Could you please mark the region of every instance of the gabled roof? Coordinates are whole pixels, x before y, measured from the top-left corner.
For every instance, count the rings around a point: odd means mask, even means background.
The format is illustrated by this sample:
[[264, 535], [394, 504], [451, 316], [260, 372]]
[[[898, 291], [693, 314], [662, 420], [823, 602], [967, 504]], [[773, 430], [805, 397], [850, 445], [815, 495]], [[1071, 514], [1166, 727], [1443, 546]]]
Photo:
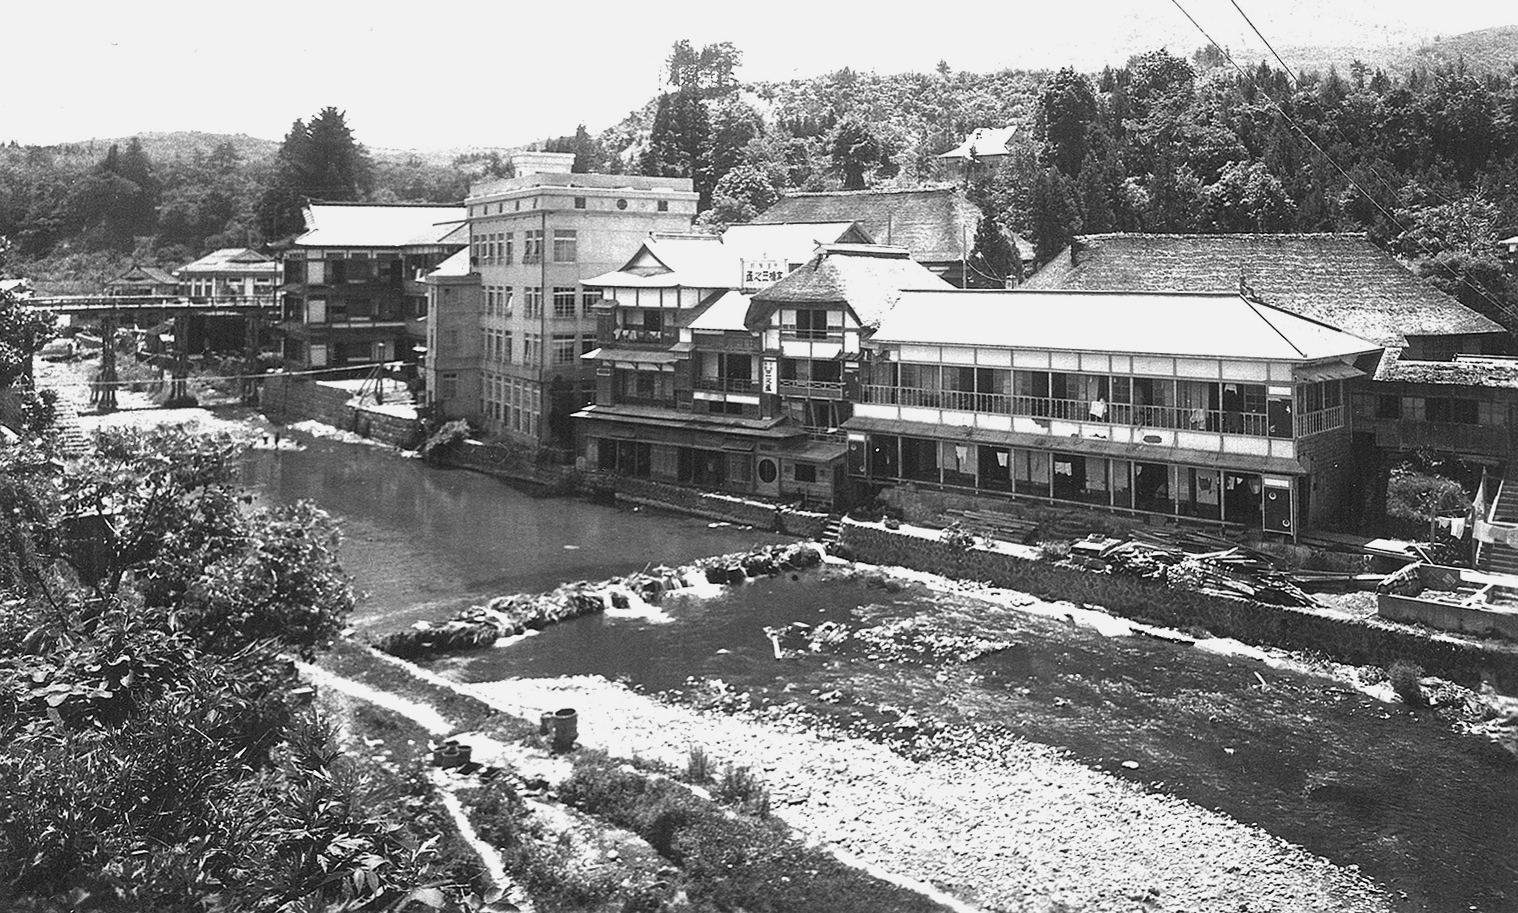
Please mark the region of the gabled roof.
[[969, 255], [981, 213], [956, 186], [880, 191], [848, 191], [788, 194], [750, 224], [857, 221], [877, 243], [909, 249], [912, 259], [922, 262], [942, 263], [960, 260]]
[[[365, 247], [398, 248], [414, 244], [437, 244], [445, 236], [453, 232], [467, 217], [466, 207], [406, 204], [334, 203], [312, 203], [305, 208], [306, 230], [292, 242], [298, 247]], [[416, 242], [416, 238], [433, 239]]]
[[833, 245], [825, 247], [807, 263], [753, 296], [745, 322], [752, 330], [761, 326], [777, 308], [789, 305], [821, 305], [843, 304], [850, 308], [862, 326], [874, 326], [900, 299], [905, 289], [954, 289], [947, 282], [912, 260], [905, 249], [871, 245]]
[[687, 233], [653, 233], [621, 269], [582, 281], [583, 285], [594, 287], [730, 289], [741, 286], [741, 264], [739, 258], [716, 235]]
[[965, 140], [958, 146], [936, 157], [940, 159], [970, 159], [973, 150], [976, 157], [982, 157], [990, 155], [1005, 155], [1016, 131], [1015, 125], [1001, 128], [978, 128], [966, 136]]
[[951, 345], [1304, 362], [1338, 359], [1377, 351], [1381, 346], [1325, 325], [1232, 293], [1010, 291], [908, 291], [883, 319], [871, 340], [907, 344]]
[[745, 319], [751, 303], [751, 296], [735, 290], [728, 290], [705, 304], [688, 325], [691, 330], [711, 332], [746, 331]]
[[1239, 291], [1241, 281], [1264, 302], [1389, 347], [1404, 346], [1407, 336], [1500, 333], [1504, 328], [1426, 283], [1359, 234], [1234, 234], [1230, 235], [1109, 234], [1083, 236], [1022, 285], [1023, 290], [1133, 291]]
[[442, 222], [428, 226], [414, 235], [402, 246], [407, 247], [468, 246], [470, 239], [469, 227], [466, 220], [456, 222]]
[[856, 221], [832, 222], [769, 223], [757, 224], [751, 223], [730, 225], [722, 235], [723, 245], [744, 260], [777, 260], [788, 264], [803, 263], [812, 258], [820, 245], [844, 243], [873, 244], [875, 239]]
[[250, 274], [266, 273], [272, 276], [279, 271], [278, 263], [269, 257], [249, 248], [221, 248], [178, 268], [177, 274], [207, 272], [238, 272]]
[[112, 280], [107, 284], [118, 285], [141, 284], [158, 284], [177, 285], [178, 281], [174, 276], [162, 269], [152, 266], [144, 266], [135, 264], [122, 275]]

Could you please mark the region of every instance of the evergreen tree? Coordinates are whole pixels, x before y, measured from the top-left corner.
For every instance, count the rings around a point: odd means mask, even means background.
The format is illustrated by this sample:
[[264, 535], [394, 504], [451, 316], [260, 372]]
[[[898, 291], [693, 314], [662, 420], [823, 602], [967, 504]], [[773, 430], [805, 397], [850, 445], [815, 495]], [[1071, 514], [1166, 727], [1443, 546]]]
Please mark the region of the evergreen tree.
[[649, 175], [692, 178], [696, 191], [702, 196], [699, 205], [703, 210], [709, 206], [714, 183], [710, 162], [710, 125], [705, 104], [695, 90], [682, 90], [673, 94], [665, 93], [659, 98], [647, 148], [642, 157], [641, 166], [644, 174]]
[[973, 249], [967, 265], [966, 285], [970, 288], [994, 289], [1014, 287], [1022, 281], [1022, 262], [1013, 240], [1005, 227], [997, 218], [987, 216], [978, 222]]
[[1040, 143], [1043, 161], [1054, 166], [1066, 177], [1075, 177], [1088, 152], [1088, 135], [1096, 121], [1098, 108], [1095, 94], [1089, 78], [1067, 66], [1052, 77], [1039, 95], [1035, 124], [1035, 132]]
[[835, 170], [843, 175], [845, 190], [861, 190], [867, 188], [867, 176], [887, 158], [884, 148], [865, 120], [859, 117], [850, 117], [839, 123], [828, 143], [829, 153]]
[[1081, 229], [1076, 203], [1067, 178], [1053, 167], [1042, 169], [1035, 178], [1030, 195], [1029, 232], [1034, 243], [1037, 262], [1041, 265], [1048, 262], [1069, 244]]
[[285, 137], [268, 184], [256, 207], [259, 226], [265, 238], [271, 240], [285, 238], [302, 230], [304, 226], [302, 210], [307, 201], [352, 202], [368, 198], [374, 187], [373, 164], [366, 149], [356, 142], [342, 112], [334, 107], [327, 107], [318, 112], [309, 125], [298, 119]]

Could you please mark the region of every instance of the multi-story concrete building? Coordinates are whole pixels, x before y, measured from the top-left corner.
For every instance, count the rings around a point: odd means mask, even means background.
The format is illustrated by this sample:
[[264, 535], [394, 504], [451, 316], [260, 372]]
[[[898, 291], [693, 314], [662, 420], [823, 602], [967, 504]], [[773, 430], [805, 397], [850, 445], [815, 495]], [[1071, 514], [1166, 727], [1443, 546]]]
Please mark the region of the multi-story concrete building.
[[1232, 292], [907, 292], [872, 337], [871, 378], [847, 428], [850, 475], [877, 491], [894, 487], [969, 504], [1011, 498], [1081, 505], [1151, 516], [1189, 517], [1287, 537], [1336, 515], [1356, 469], [1349, 459], [1349, 409], [1343, 382], [1375, 368], [1382, 346]]
[[[479, 274], [484, 311], [475, 330], [481, 340], [481, 389], [479, 410], [472, 414], [458, 404], [449, 405], [440, 384], [433, 392], [445, 413], [473, 417], [489, 431], [520, 443], [568, 445], [572, 435], [570, 417], [594, 395], [594, 367], [579, 358], [596, 346], [596, 318], [591, 309], [602, 299], [600, 290], [586, 287], [581, 280], [617, 269], [651, 232], [688, 230], [699, 200], [690, 179], [570, 173], [571, 154], [519, 153], [511, 158], [516, 177], [474, 185], [466, 202], [471, 251], [470, 268]], [[452, 358], [445, 338], [436, 353], [439, 359]]]
[[305, 209], [306, 229], [282, 254], [284, 276], [282, 320], [276, 327], [286, 366], [297, 369], [362, 367], [391, 362], [416, 363], [425, 335], [426, 289], [421, 279], [450, 255], [468, 245], [464, 207], [408, 204], [312, 203]]
[[480, 331], [484, 314], [484, 294], [479, 275], [470, 265], [471, 249], [465, 248], [454, 254], [425, 276], [424, 282], [427, 290], [426, 353], [423, 361], [427, 398], [441, 419], [477, 418], [481, 410], [483, 337]]

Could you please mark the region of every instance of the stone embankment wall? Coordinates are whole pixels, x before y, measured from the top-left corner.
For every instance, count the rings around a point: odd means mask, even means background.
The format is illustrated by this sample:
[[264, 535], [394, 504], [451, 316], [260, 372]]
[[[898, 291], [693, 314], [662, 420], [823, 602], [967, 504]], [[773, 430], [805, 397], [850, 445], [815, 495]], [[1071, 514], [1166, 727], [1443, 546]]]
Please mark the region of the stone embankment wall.
[[597, 476], [587, 480], [587, 488], [613, 492], [617, 500], [663, 508], [718, 520], [810, 538], [820, 537], [829, 517], [824, 513], [798, 510], [771, 503], [706, 492], [648, 480], [607, 476]]
[[315, 421], [404, 449], [414, 448], [419, 442], [422, 427], [415, 418], [391, 414], [358, 405], [350, 390], [307, 379], [274, 374], [264, 378], [260, 391], [260, 408], [270, 417], [284, 422]]
[[845, 522], [840, 540], [855, 559], [869, 563], [900, 566], [1021, 591], [1040, 598], [1101, 607], [1121, 616], [1183, 629], [1198, 625], [1214, 634], [1253, 644], [1321, 652], [1341, 662], [1387, 666], [1399, 659], [1419, 664], [1429, 673], [1474, 687], [1486, 678], [1508, 693], [1518, 689], [1518, 646], [1499, 643], [1478, 643], [1373, 619], [1362, 619], [1167, 588], [1163, 583], [1131, 577], [1108, 575], [976, 549], [962, 550], [935, 540], [899, 534], [874, 525]]
[[576, 490], [579, 486], [579, 473], [571, 466], [538, 463], [522, 450], [501, 445], [464, 440], [441, 451], [441, 460], [444, 465], [473, 470], [558, 491]]

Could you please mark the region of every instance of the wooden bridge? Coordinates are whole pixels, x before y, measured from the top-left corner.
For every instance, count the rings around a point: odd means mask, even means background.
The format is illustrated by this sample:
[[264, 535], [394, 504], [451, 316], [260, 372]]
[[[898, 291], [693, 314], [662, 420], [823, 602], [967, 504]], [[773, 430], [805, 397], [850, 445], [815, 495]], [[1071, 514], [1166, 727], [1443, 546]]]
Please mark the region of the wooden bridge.
[[258, 328], [261, 322], [280, 318], [278, 302], [274, 296], [237, 296], [221, 297], [73, 295], [69, 296], [40, 296], [29, 298], [26, 303], [63, 315], [98, 318], [102, 342], [101, 365], [93, 397], [102, 409], [114, 409], [116, 405], [117, 373], [115, 339], [118, 322], [127, 316], [136, 320], [147, 317], [156, 321], [174, 320], [173, 366], [170, 384], [170, 399], [188, 395], [188, 362], [186, 321], [189, 316], [240, 316], [246, 319], [246, 349], [250, 361], [256, 358], [258, 350]]

